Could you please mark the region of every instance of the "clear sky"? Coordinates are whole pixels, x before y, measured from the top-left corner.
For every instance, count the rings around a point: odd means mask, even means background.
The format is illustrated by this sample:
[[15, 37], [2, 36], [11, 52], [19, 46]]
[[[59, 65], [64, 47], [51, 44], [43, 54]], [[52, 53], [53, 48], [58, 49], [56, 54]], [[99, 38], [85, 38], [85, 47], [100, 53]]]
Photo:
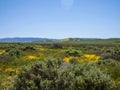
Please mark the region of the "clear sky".
[[33, 37], [54, 38], [65, 38], [70, 37], [89, 38], [111, 38], [115, 37], [120, 38], [120, 0], [0, 0], [0, 38], [11, 37]]

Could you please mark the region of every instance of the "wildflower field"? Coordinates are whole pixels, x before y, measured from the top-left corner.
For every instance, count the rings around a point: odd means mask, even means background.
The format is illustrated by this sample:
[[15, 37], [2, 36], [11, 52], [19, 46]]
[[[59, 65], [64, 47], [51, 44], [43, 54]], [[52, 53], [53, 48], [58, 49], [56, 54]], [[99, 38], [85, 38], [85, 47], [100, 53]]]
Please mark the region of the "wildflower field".
[[52, 42], [47, 43], [45, 42], [40, 43], [36, 42], [30, 43], [0, 43], [0, 90], [120, 90], [120, 44], [118, 41], [117, 43], [113, 41], [113, 43], [99, 42], [94, 42], [90, 43], [89, 41], [83, 42], [68, 42], [64, 41], [66, 42], [60, 42], [56, 43]]

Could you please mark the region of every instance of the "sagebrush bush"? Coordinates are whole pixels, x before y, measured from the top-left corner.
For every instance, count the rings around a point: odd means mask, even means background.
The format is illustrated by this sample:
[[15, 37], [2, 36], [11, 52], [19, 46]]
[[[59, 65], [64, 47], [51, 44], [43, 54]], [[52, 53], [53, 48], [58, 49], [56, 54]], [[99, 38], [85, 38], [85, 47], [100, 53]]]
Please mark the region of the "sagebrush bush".
[[95, 64], [87, 64], [89, 63], [81, 64], [74, 64], [66, 63], [61, 60], [60, 60], [48, 59], [50, 60], [40, 61], [35, 63], [27, 67], [22, 69], [21, 73], [19, 73], [16, 79], [14, 85], [9, 89], [16, 90], [113, 90], [115, 89], [115, 85], [111, 79], [111, 78], [107, 73], [103, 73], [100, 69], [95, 66]]
[[65, 51], [65, 55], [68, 56], [81, 56], [83, 54], [82, 51], [74, 49], [69, 49]]
[[107, 59], [105, 60], [100, 60], [96, 63], [99, 65], [103, 65], [110, 66], [117, 66], [118, 64], [119, 63], [112, 59]]
[[116, 50], [106, 50], [102, 55], [103, 59], [112, 59], [120, 61], [120, 50], [118, 49]]
[[30, 46], [25, 46], [27, 47], [23, 47], [22, 50], [25, 51], [30, 50], [34, 50], [32, 51], [36, 50], [34, 47]]

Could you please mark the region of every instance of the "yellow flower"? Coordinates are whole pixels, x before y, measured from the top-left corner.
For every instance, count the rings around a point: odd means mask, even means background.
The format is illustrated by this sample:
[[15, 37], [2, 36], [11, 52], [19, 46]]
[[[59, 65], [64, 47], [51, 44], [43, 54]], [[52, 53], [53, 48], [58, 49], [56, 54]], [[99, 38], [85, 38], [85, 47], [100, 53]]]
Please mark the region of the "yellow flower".
[[0, 50], [0, 54], [1, 54], [5, 53], [5, 50]]
[[5, 72], [9, 73], [14, 72], [14, 69], [12, 68], [7, 68], [6, 67]]
[[16, 73], [19, 73], [20, 71], [17, 67], [15, 70]]
[[68, 61], [69, 63], [72, 57], [65, 57], [63, 60], [68, 63]]
[[98, 56], [94, 54], [84, 54], [80, 59], [80, 60], [85, 61], [87, 61], [94, 62], [99, 60], [100, 56]]
[[[101, 57], [94, 54], [84, 54], [83, 56], [79, 57], [74, 57], [78, 62], [95, 62], [99, 60], [100, 58]], [[70, 61], [73, 57], [65, 57], [63, 60], [66, 62], [70, 62]]]
[[65, 62], [69, 62], [70, 58], [69, 60], [69, 57], [65, 57], [64, 60]]
[[29, 59], [36, 59], [37, 57], [33, 55], [30, 55], [26, 57]]

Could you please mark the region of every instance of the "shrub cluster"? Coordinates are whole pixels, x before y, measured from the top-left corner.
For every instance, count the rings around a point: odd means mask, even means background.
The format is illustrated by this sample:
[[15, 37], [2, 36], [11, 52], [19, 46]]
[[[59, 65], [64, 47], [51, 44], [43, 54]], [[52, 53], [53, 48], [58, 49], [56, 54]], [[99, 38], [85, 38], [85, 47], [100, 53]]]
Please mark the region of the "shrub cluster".
[[102, 57], [103, 55], [103, 59], [111, 59], [109, 58], [114, 59], [119, 61], [120, 59], [120, 50], [107, 50], [103, 53]]
[[97, 68], [95, 64], [86, 63], [82, 64], [74, 64], [66, 63], [61, 60], [48, 59], [50, 60], [40, 61], [38, 63], [38, 61], [31, 65], [26, 67], [27, 68], [23, 68], [21, 73], [19, 73], [16, 79], [14, 85], [9, 89], [12, 90], [115, 90], [115, 85], [111, 79], [111, 78], [107, 73], [103, 73], [99, 68]]
[[79, 50], [73, 49], [69, 49], [65, 51], [65, 55], [68, 56], [81, 56], [83, 53]]

